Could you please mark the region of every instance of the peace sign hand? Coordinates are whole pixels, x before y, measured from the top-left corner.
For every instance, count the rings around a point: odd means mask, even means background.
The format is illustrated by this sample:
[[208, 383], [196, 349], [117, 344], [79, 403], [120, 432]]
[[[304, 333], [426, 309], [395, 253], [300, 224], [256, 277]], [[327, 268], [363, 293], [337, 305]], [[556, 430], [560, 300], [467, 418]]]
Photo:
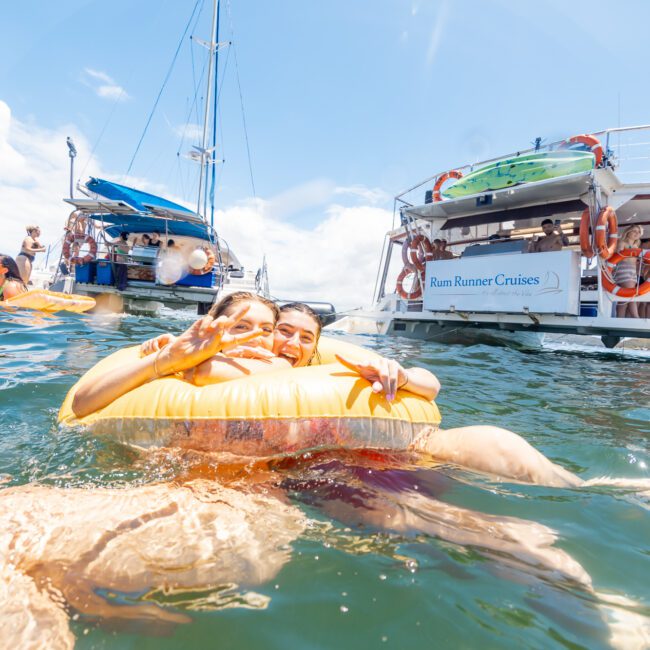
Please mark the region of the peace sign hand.
[[260, 328], [238, 334], [230, 334], [229, 330], [241, 320], [249, 309], [249, 305], [244, 305], [231, 316], [221, 316], [215, 320], [211, 315], [198, 320], [189, 328], [159, 352], [156, 361], [157, 372], [161, 376], [192, 368], [222, 351], [242, 344], [263, 334]]
[[357, 373], [372, 384], [372, 390], [377, 393], [384, 393], [388, 401], [392, 401], [395, 397], [398, 387], [405, 385], [408, 379], [406, 371], [398, 362], [382, 357], [361, 363], [356, 362], [346, 359], [338, 354], [335, 355], [339, 362], [351, 370]]

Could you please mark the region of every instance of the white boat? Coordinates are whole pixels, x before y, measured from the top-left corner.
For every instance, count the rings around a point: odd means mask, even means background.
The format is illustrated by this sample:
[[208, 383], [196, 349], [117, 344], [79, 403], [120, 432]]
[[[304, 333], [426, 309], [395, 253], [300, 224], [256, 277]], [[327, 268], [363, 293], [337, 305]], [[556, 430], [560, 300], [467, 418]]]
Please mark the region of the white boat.
[[[218, 236], [213, 223], [214, 208], [216, 151], [215, 117], [219, 49], [230, 44], [219, 42], [218, 25], [219, 1], [213, 3], [211, 38], [208, 42], [198, 41], [208, 49], [209, 61], [201, 142], [188, 157], [200, 163], [197, 208], [193, 210], [163, 198], [115, 182], [94, 178], [76, 186], [84, 197], [73, 197], [74, 158], [77, 151], [68, 137], [70, 161], [70, 198], [63, 199], [74, 208], [65, 226], [61, 254], [51, 285], [53, 290], [92, 296], [109, 310], [154, 313], [162, 306], [174, 308], [196, 308], [199, 314], [206, 313], [212, 303], [223, 295], [240, 290], [253, 292], [270, 297], [266, 265], [263, 260], [257, 269], [246, 270], [227, 243]], [[155, 247], [144, 239], [154, 234], [159, 241]]]
[[[636, 347], [650, 347], [650, 206], [650, 126], [613, 129], [542, 145], [538, 138], [534, 148], [436, 174], [395, 197], [399, 224], [386, 234], [371, 307], [356, 309], [330, 327], [353, 333], [376, 333], [442, 341], [489, 339], [509, 339], [529, 345], [548, 337], [576, 336], [592, 342], [596, 336], [608, 349], [633, 338]], [[617, 234], [634, 223], [642, 229], [642, 247], [615, 254]], [[623, 258], [636, 260], [636, 280], [633, 287], [617, 285], [613, 269]], [[545, 226], [561, 250], [529, 251], [550, 246], [540, 222], [550, 219], [553, 224]], [[628, 302], [647, 317], [616, 317]], [[436, 239], [449, 242], [444, 252], [434, 245]]]

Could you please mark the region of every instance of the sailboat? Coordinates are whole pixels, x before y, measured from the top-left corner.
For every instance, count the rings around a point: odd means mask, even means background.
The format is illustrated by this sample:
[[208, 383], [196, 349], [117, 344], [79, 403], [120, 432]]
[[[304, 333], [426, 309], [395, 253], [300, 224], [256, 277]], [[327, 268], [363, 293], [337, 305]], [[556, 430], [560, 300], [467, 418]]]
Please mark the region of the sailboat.
[[70, 196], [63, 200], [74, 208], [65, 225], [62, 249], [51, 290], [92, 296], [102, 305], [116, 311], [155, 313], [163, 306], [174, 308], [196, 308], [198, 314], [205, 314], [212, 303], [223, 295], [242, 290], [269, 296], [268, 274], [265, 260], [254, 271], [246, 268], [214, 228], [214, 205], [216, 153], [216, 130], [218, 51], [227, 44], [219, 43], [219, 0], [214, 0], [210, 42], [198, 41], [210, 51], [201, 144], [188, 156], [200, 165], [196, 211], [158, 196], [108, 180], [93, 177], [76, 187], [83, 196], [73, 196], [74, 159], [77, 153], [72, 141], [68, 139], [70, 162]]

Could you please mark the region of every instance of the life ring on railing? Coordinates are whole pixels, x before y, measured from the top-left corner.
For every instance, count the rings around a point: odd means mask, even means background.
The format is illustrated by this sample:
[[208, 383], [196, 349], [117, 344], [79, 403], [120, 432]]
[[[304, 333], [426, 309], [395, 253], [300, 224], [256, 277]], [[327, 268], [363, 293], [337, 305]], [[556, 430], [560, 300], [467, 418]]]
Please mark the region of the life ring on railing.
[[[96, 258], [97, 250], [97, 244], [95, 240], [91, 235], [87, 235], [82, 239], [75, 236], [73, 232], [67, 232], [62, 249], [63, 258], [67, 260], [70, 259], [70, 262], [75, 264], [82, 265], [86, 264], [92, 261]], [[83, 256], [77, 256], [70, 258], [70, 251], [72, 244], [80, 240], [84, 244], [88, 244], [89, 248], [89, 252]]]
[[595, 136], [586, 134], [578, 135], [567, 138], [561, 146], [561, 148], [566, 148], [573, 144], [582, 144], [591, 150], [595, 157], [595, 167], [600, 167], [603, 161], [604, 151], [601, 143]]
[[[398, 276], [396, 290], [400, 297], [406, 300], [418, 300], [422, 295], [422, 287], [419, 275], [417, 269], [406, 265], [402, 270]], [[404, 281], [412, 274], [414, 277], [410, 292], [404, 286]]]
[[594, 249], [592, 245], [591, 228], [591, 216], [590, 209], [586, 207], [581, 216], [580, 228], [579, 232], [581, 252], [584, 257], [591, 258], [595, 257]]
[[594, 234], [595, 246], [595, 251], [592, 242], [590, 209], [586, 208], [581, 215], [580, 230], [580, 240], [581, 252], [585, 257], [592, 258], [596, 256], [596, 254], [604, 260], [608, 260], [616, 252], [616, 248], [619, 237], [617, 217], [613, 208], [607, 206], [601, 209], [596, 220], [595, 235]]
[[424, 271], [426, 262], [433, 260], [433, 246], [430, 240], [425, 235], [419, 234], [410, 240], [405, 240], [402, 249], [402, 257], [405, 267], [411, 266], [416, 268], [419, 271]]
[[206, 263], [202, 268], [198, 269], [194, 269], [190, 268], [189, 273], [193, 275], [203, 275], [212, 271], [216, 261], [216, 258], [214, 253], [210, 247], [204, 246], [199, 249], [204, 251], [208, 259]]
[[441, 189], [443, 184], [450, 179], [459, 179], [463, 177], [463, 173], [458, 170], [451, 170], [444, 173], [438, 177], [434, 185], [433, 192], [433, 201], [438, 202], [442, 201]]
[[607, 260], [611, 258], [615, 253], [619, 237], [617, 217], [613, 208], [607, 206], [600, 211], [596, 222], [595, 235], [595, 240], [596, 252], [602, 259]]
[[[623, 288], [616, 284], [610, 276], [603, 271], [601, 273], [601, 280], [605, 289], [610, 293], [618, 297], [630, 299], [650, 293], [650, 280], [647, 280], [635, 287]], [[650, 250], [645, 250], [638, 248], [633, 248], [629, 249], [624, 249], [614, 254], [605, 264], [611, 273], [617, 264], [626, 258], [634, 257], [638, 257], [642, 259], [643, 263], [650, 265]]]

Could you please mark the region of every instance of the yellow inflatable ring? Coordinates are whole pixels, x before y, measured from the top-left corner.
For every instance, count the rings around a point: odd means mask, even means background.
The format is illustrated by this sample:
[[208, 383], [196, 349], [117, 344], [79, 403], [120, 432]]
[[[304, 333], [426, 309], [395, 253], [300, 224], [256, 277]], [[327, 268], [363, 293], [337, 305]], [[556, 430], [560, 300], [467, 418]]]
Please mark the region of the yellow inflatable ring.
[[[399, 391], [393, 403], [373, 392], [368, 382], [335, 361], [335, 352], [360, 361], [376, 355], [369, 351], [347, 343], [323, 337], [319, 343], [321, 363], [307, 367], [269, 372], [200, 388], [173, 376], [152, 381], [125, 394], [103, 409], [81, 419], [75, 418], [71, 405], [78, 383], [69, 392], [59, 412], [59, 422], [66, 426], [86, 425], [95, 433], [106, 434], [120, 442], [141, 447], [179, 447], [207, 451], [225, 451], [237, 454], [260, 456], [330, 447], [405, 449], [425, 427], [438, 427], [440, 415], [436, 404], [405, 391]], [[91, 368], [82, 379], [92, 378], [139, 356], [139, 347], [131, 347], [117, 351]]]
[[19, 308], [23, 308], [47, 312], [67, 311], [81, 313], [93, 308], [96, 303], [95, 299], [91, 297], [50, 291], [37, 289], [28, 291], [13, 297], [7, 300], [0, 302], [0, 307]]

